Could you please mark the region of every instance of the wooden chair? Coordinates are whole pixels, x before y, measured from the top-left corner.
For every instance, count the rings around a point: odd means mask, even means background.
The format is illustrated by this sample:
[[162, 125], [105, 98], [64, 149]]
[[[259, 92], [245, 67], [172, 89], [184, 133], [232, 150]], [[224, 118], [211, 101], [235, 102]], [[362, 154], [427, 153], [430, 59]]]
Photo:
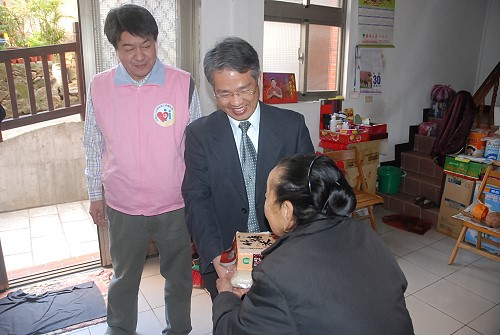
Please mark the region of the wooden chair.
[[[367, 192], [368, 188], [362, 167], [358, 151], [356, 147], [352, 149], [329, 151], [322, 154], [330, 158], [342, 169], [347, 172], [346, 178], [353, 189], [356, 196], [357, 203], [356, 208], [352, 216], [357, 219], [363, 219], [369, 216], [371, 226], [376, 232], [376, 223], [373, 208], [374, 205], [384, 203], [383, 198], [377, 195]], [[365, 207], [368, 211], [368, 216], [361, 216], [355, 213]]]
[[[493, 254], [482, 248], [482, 244], [483, 242], [500, 247], [500, 243], [492, 240], [488, 237], [481, 235], [484, 234], [500, 239], [500, 233], [497, 231], [493, 231], [489, 229], [484, 225], [480, 223], [473, 223], [463, 220], [462, 223], [462, 229], [460, 233], [455, 246], [449, 259], [448, 265], [453, 265], [459, 248], [468, 250], [495, 261], [500, 261], [500, 255]], [[487, 184], [498, 187], [500, 187], [500, 161], [496, 161], [491, 165], [489, 165], [477, 192], [476, 198], [484, 202], [484, 196], [483, 192]], [[475, 230], [477, 233], [477, 239], [475, 247], [464, 241], [465, 239], [467, 230]]]

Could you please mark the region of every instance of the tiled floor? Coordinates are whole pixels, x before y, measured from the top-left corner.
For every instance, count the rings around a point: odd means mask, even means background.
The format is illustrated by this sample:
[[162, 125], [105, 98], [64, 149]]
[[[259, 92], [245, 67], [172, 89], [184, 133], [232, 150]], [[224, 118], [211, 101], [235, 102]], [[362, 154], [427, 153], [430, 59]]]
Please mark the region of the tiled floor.
[[7, 272], [11, 278], [33, 273], [26, 269], [34, 271], [42, 271], [57, 267], [64, 259], [66, 264], [83, 260], [99, 259], [99, 250], [96, 227], [92, 222], [88, 211], [89, 201], [74, 202], [4, 213], [0, 213], [0, 236]]
[[[376, 210], [379, 233], [397, 259], [408, 280], [409, 284], [406, 294], [406, 301], [417, 335], [500, 335], [500, 263], [486, 259], [461, 249], [453, 266], [446, 265], [455, 240], [437, 232], [433, 228], [422, 236], [398, 230], [383, 224], [380, 217], [391, 213], [378, 206]], [[163, 280], [159, 272], [157, 258], [147, 260], [140, 288], [139, 303], [139, 322], [136, 333], [142, 335], [161, 334], [161, 330], [165, 323], [163, 312], [163, 300], [160, 293], [163, 289]], [[202, 335], [211, 333], [211, 302], [207, 293], [200, 289], [194, 289], [192, 296], [192, 319], [193, 329], [192, 334]], [[89, 335], [104, 334], [105, 324], [100, 324], [69, 333], [75, 335]], [[84, 243], [83, 239], [67, 238], [69, 244], [59, 249], [70, 254], [76, 243]], [[80, 232], [87, 232], [88, 225], [81, 220], [70, 221], [65, 214], [59, 214], [62, 222], [80, 222], [83, 228]], [[4, 228], [3, 213], [0, 217], [0, 234], [3, 245], [7, 236]], [[81, 213], [81, 206], [86, 207], [85, 203], [72, 203], [70, 212]], [[28, 255], [28, 249], [19, 247], [19, 251]], [[25, 255], [25, 258], [37, 259], [39, 257]], [[41, 236], [46, 228], [38, 231]], [[30, 230], [28, 225], [21, 229]], [[70, 224], [62, 225], [61, 229]]]

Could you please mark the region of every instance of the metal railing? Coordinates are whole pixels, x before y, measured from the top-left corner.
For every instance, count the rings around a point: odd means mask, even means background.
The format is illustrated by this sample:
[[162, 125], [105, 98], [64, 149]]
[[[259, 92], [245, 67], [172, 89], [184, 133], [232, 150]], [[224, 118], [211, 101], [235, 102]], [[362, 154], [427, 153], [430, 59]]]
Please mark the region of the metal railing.
[[[1, 131], [34, 124], [79, 113], [84, 121], [85, 107], [85, 86], [79, 29], [79, 25], [75, 22], [75, 42], [40, 47], [0, 50], [0, 66], [4, 65], [7, 82], [11, 113], [0, 124], [0, 142], [2, 142], [2, 136]], [[29, 102], [29, 113], [22, 113], [19, 108], [18, 95], [16, 91], [15, 72], [12, 64], [23, 63]], [[37, 104], [32, 67], [32, 61], [41, 59], [45, 88], [46, 108], [41, 108], [40, 103]], [[50, 75], [49, 66], [51, 57], [59, 58], [61, 73], [60, 94], [63, 105], [56, 108], [53, 101], [53, 89]], [[68, 56], [74, 52], [76, 62], [77, 102], [70, 102], [70, 84], [68, 78]]]

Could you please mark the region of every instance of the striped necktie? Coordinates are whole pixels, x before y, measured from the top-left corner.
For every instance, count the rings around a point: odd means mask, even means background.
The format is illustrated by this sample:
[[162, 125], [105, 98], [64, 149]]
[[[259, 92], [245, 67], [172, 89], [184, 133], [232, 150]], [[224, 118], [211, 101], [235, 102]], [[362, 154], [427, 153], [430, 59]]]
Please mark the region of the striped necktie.
[[249, 121], [241, 121], [239, 127], [242, 131], [242, 136], [240, 148], [241, 154], [241, 163], [245, 184], [249, 206], [249, 215], [247, 224], [248, 226], [248, 232], [259, 232], [260, 230], [256, 215], [255, 202], [255, 184], [256, 168], [257, 156], [255, 148], [247, 134], [247, 132], [251, 124]]

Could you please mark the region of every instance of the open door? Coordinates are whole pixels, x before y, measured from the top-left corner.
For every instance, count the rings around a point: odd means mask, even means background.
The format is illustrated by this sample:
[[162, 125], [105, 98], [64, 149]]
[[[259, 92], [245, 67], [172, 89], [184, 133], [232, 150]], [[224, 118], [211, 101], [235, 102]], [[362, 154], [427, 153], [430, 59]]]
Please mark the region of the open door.
[[1, 243], [1, 239], [0, 241], [0, 291], [4, 291], [4, 290], [8, 289], [9, 285], [6, 269], [3, 253]]
[[111, 263], [111, 258], [109, 250], [109, 229], [108, 227], [104, 227], [98, 226], [97, 232], [98, 234], [99, 248], [101, 263], [102, 266], [111, 266], [112, 262]]

